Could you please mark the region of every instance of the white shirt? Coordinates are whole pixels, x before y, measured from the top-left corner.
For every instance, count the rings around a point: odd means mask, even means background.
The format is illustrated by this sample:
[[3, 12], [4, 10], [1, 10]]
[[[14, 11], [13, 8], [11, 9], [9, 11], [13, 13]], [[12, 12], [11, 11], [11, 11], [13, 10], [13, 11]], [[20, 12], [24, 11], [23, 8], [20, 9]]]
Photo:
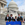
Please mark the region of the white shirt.
[[11, 18], [12, 20], [12, 17]]
[[17, 21], [17, 19], [14, 20]]
[[8, 17], [7, 18], [8, 20]]
[[20, 19], [20, 16], [19, 17]]

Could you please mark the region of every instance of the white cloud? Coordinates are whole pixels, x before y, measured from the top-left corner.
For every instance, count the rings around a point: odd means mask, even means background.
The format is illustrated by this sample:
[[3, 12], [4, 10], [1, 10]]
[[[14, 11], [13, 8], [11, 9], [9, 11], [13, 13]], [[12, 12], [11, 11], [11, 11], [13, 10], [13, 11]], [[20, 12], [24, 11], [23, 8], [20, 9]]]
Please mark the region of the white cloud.
[[16, 4], [18, 5], [22, 3], [21, 1], [17, 1]]
[[19, 10], [21, 11], [25, 11], [25, 4], [24, 2], [22, 6], [19, 6]]
[[23, 6], [19, 6], [19, 11], [25, 11], [25, 5], [21, 5]]
[[19, 7], [19, 11], [24, 11], [25, 13], [25, 0], [23, 0], [23, 4], [20, 6]]

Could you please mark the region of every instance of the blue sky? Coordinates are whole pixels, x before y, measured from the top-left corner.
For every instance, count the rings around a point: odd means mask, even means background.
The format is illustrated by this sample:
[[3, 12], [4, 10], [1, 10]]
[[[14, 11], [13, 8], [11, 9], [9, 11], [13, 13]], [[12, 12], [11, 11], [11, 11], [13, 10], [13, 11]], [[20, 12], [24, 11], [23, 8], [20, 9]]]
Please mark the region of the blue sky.
[[[12, 1], [16, 2], [17, 6], [18, 4], [19, 11], [24, 11], [25, 11], [25, 0], [14, 0]], [[8, 6], [11, 1], [12, 0], [6, 0], [7, 2], [7, 8]], [[20, 9], [21, 9], [22, 10], [20, 10]]]

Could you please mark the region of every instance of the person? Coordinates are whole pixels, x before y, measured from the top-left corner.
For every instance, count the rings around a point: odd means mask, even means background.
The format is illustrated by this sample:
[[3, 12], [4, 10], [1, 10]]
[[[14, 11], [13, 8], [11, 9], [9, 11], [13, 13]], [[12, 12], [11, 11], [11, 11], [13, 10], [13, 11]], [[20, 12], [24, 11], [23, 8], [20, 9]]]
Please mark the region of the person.
[[15, 16], [15, 21], [17, 21], [17, 16]]
[[9, 18], [10, 18], [10, 22], [12, 20], [13, 21], [12, 13]]
[[22, 20], [23, 22], [23, 16], [21, 14]]
[[24, 21], [23, 23], [25, 23], [25, 18]]
[[9, 21], [9, 14], [7, 14], [6, 18], [5, 16], [5, 21]]
[[21, 17], [23, 18], [22, 14]]
[[19, 13], [18, 16], [17, 21], [21, 21], [22, 23], [22, 18]]

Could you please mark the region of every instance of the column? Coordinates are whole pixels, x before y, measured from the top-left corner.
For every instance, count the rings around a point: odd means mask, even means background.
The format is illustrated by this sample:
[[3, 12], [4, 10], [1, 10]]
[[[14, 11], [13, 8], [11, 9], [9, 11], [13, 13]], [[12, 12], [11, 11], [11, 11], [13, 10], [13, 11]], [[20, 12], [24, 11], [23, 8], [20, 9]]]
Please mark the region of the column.
[[1, 2], [0, 4], [0, 9], [1, 7]]
[[4, 5], [3, 3], [3, 7], [4, 9]]
[[0, 15], [1, 13], [1, 2], [0, 4]]
[[[0, 4], [0, 13], [1, 13], [1, 2]], [[0, 18], [1, 18], [1, 14], [0, 14]]]

